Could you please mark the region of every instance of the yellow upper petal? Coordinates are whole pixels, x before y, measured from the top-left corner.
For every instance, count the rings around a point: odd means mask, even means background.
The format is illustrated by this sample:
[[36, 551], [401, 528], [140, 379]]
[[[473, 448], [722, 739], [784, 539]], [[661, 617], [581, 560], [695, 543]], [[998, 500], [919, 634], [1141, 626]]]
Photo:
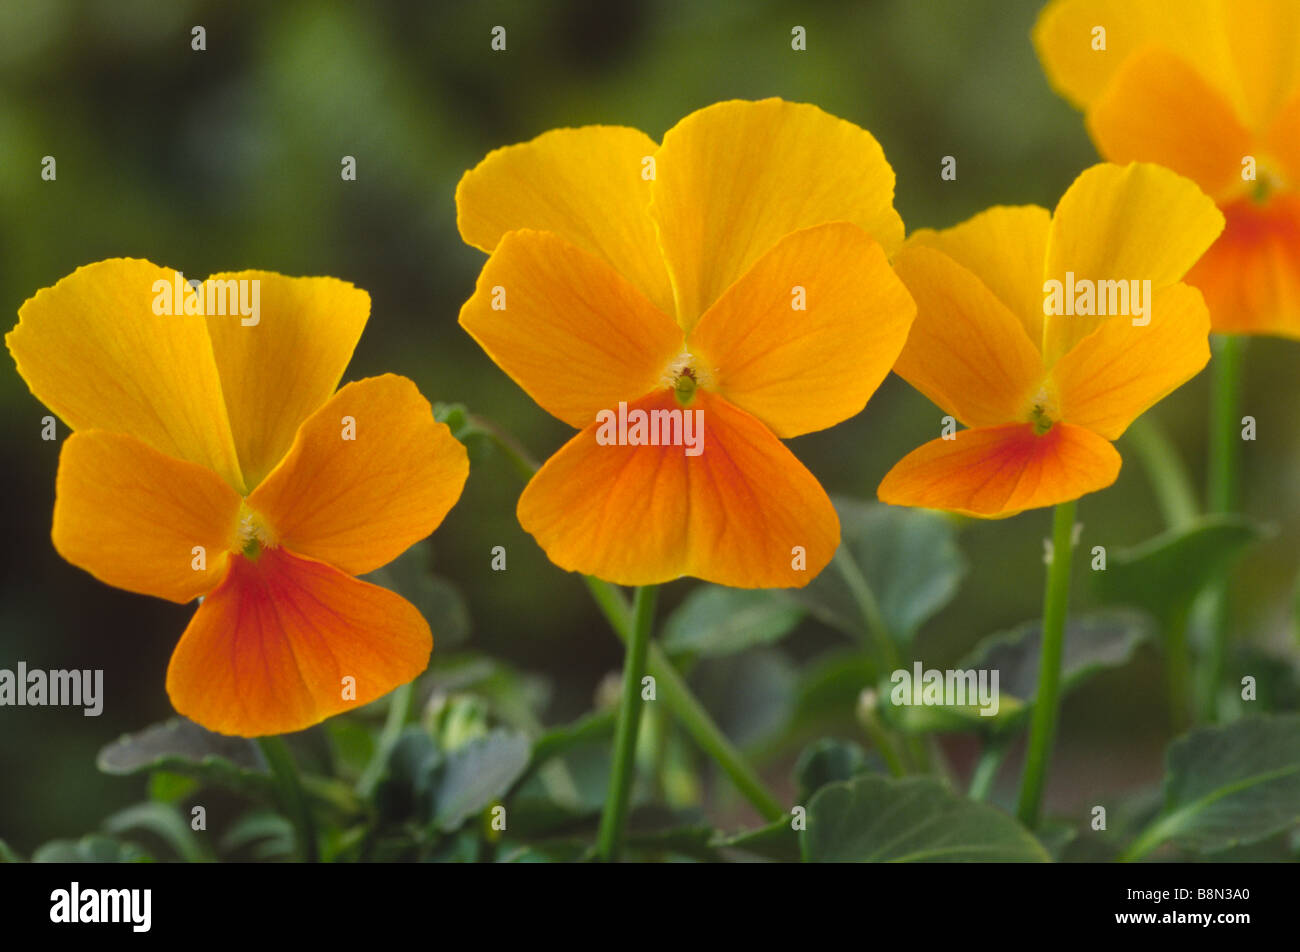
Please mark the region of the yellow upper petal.
[[163, 453], [209, 467], [242, 493], [244, 485], [209, 335], [203, 317], [154, 313], [155, 283], [173, 288], [176, 272], [140, 259], [112, 259], [85, 266], [29, 299], [19, 310], [20, 321], [5, 340], [30, 391], [75, 430], [94, 428], [133, 435]]
[[[1293, 0], [1253, 0], [1246, 6], [1238, 0], [1055, 0], [1044, 8], [1034, 30], [1034, 43], [1053, 86], [1076, 105], [1084, 109], [1099, 99], [1130, 57], [1157, 47], [1181, 59], [1228, 102], [1241, 123], [1255, 132], [1265, 128], [1282, 103], [1300, 85], [1300, 5]], [[1098, 28], [1105, 29], [1105, 48], [1099, 50]]]
[[971, 427], [1024, 420], [1044, 375], [1042, 360], [1019, 320], [974, 274], [938, 250], [909, 242], [895, 259], [895, 270], [916, 301], [917, 316], [894, 370], [943, 409]]
[[658, 152], [651, 213], [658, 225], [659, 240], [672, 282], [678, 323], [688, 332], [704, 312], [775, 243], [793, 231], [832, 221], [849, 221], [863, 228], [891, 255], [902, 242], [903, 224], [893, 207], [894, 175], [876, 138], [858, 126], [831, 116], [814, 106], [771, 99], [758, 102], [724, 101], [688, 115], [667, 133]]
[[[1054, 0], [1042, 10], [1033, 32], [1034, 43], [1052, 86], [1078, 107], [1086, 107], [1099, 97], [1130, 55], [1157, 44], [1196, 66], [1210, 84], [1220, 89], [1236, 105], [1243, 99], [1225, 33], [1225, 14], [1222, 0]], [[1094, 32], [1104, 28], [1104, 49], [1098, 49], [1102, 35]]]
[[690, 336], [688, 348], [704, 366], [706, 386], [766, 423], [779, 437], [786, 438], [832, 426], [861, 410], [889, 371], [904, 343], [915, 312], [914, 302], [892, 270], [880, 245], [859, 227], [846, 223], [832, 223], [795, 232], [777, 243], [707, 311]]
[[[1057, 204], [1049, 234], [1044, 280], [1065, 282], [1070, 272], [1075, 280], [1104, 281], [1150, 280], [1154, 290], [1178, 281], [1214, 241], [1224, 228], [1224, 216], [1194, 182], [1157, 165], [1133, 163], [1123, 167], [1105, 163], [1083, 171]], [[1045, 316], [1043, 353], [1048, 366], [1101, 323], [1101, 318], [1069, 314]]]
[[506, 232], [518, 229], [550, 231], [584, 250], [601, 257], [665, 313], [672, 313], [672, 293], [649, 213], [651, 170], [658, 145], [641, 131], [625, 127], [593, 126], [552, 130], [529, 142], [495, 150], [461, 178], [456, 193], [459, 229], [464, 241], [491, 253]]
[[1087, 125], [1100, 153], [1113, 162], [1148, 161], [1158, 163], [1193, 180], [1215, 198], [1245, 189], [1249, 185], [1241, 179], [1243, 157], [1252, 152], [1252, 139], [1227, 100], [1180, 57], [1154, 46], [1129, 58], [1088, 114]]
[[1051, 217], [1051, 212], [1038, 206], [995, 206], [956, 226], [939, 231], [925, 229], [912, 233], [907, 242], [937, 249], [975, 275], [1021, 322], [1035, 347], [1041, 345], [1043, 316], [1041, 278]]
[[76, 432], [64, 441], [60, 454], [52, 534], [54, 547], [65, 559], [114, 587], [185, 603], [215, 588], [224, 576], [229, 552], [237, 538], [240, 496], [205, 466], [169, 457], [132, 436], [98, 430]]
[[551, 233], [522, 230], [507, 233], [484, 266], [474, 295], [461, 309], [460, 322], [495, 362], [548, 412], [580, 429], [590, 424], [601, 410], [616, 407], [619, 401], [636, 399], [661, 384], [665, 371], [684, 346], [682, 333], [670, 317], [656, 309], [637, 289], [600, 258]]
[[248, 294], [256, 286], [259, 304], [257, 318], [225, 315], [209, 315], [207, 323], [246, 487], [251, 490], [271, 471], [289, 449], [300, 424], [326, 401], [337, 387], [365, 325], [371, 304], [368, 294], [347, 282], [331, 278], [292, 278], [268, 272], [248, 271], [211, 276], [204, 285], [224, 289], [228, 281], [259, 282], [245, 285]]
[[1064, 356], [1052, 369], [1061, 420], [1088, 428], [1110, 440], [1116, 440], [1136, 417], [1196, 374], [1209, 362], [1210, 318], [1200, 292], [1180, 283], [1153, 292], [1149, 324], [1135, 326], [1130, 318], [1111, 317]]
[[434, 420], [430, 404], [409, 379], [391, 374], [347, 384], [302, 425], [290, 453], [248, 498], [248, 507], [265, 519], [280, 546], [329, 564], [351, 575], [363, 574], [390, 562], [408, 547], [433, 532], [459, 497], [468, 473], [467, 453], [445, 425]]

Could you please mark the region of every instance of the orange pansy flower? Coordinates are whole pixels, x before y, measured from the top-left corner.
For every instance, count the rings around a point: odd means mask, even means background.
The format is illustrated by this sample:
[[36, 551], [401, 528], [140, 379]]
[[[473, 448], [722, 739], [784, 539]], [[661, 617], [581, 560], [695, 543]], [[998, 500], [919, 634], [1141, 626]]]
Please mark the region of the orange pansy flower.
[[[633, 128], [599, 126], [551, 131], [529, 142], [494, 151], [464, 176], [457, 190], [460, 234], [490, 255], [459, 321], [497, 363], [548, 412], [581, 430], [540, 469], [519, 499], [518, 518], [557, 565], [622, 584], [645, 585], [689, 575], [736, 587], [803, 586], [827, 564], [839, 542], [839, 520], [818, 482], [780, 440], [828, 427], [860, 411], [898, 356], [915, 309], [887, 259], [901, 243], [904, 228], [892, 205], [894, 174], [873, 136], [810, 105], [769, 100], [722, 102], [689, 115], [666, 134], [661, 145]], [[680, 426], [700, 420], [702, 442], [690, 448]]]
[[1122, 463], [1112, 444], [1141, 413], [1201, 370], [1208, 361], [1209, 318], [1200, 292], [1178, 281], [1223, 229], [1223, 216], [1195, 184], [1158, 165], [1094, 165], [1071, 185], [1052, 214], [1038, 206], [992, 208], [949, 230], [916, 232], [895, 258], [895, 268], [917, 302], [918, 316], [894, 370], [967, 428], [933, 440], [904, 457], [885, 477], [877, 491], [881, 501], [995, 518], [1071, 500], [1112, 484]]
[[112, 259], [84, 267], [26, 301], [6, 342], [31, 392], [76, 431], [61, 446], [52, 536], [60, 555], [110, 585], [182, 603], [203, 598], [173, 655], [167, 676], [168, 692], [177, 711], [216, 732], [252, 736], [296, 731], [381, 696], [425, 669], [432, 645], [429, 627], [414, 607], [396, 594], [353, 577], [379, 568], [434, 530], [459, 496], [468, 472], [467, 455], [410, 380], [392, 375], [363, 379], [335, 391], [369, 314], [368, 294], [334, 278], [292, 278], [256, 271], [215, 275], [192, 297], [176, 272], [142, 260]]
[[1055, 0], [1042, 11], [1033, 35], [1038, 52], [1054, 88], [1086, 113], [1087, 127], [1102, 156], [1115, 162], [1155, 161], [1196, 181], [1224, 212], [1228, 224], [1221, 237], [1186, 278], [1203, 291], [1216, 332], [1275, 334], [1300, 339], [1300, 0], [1255, 0], [1245, 5], [1235, 0]]

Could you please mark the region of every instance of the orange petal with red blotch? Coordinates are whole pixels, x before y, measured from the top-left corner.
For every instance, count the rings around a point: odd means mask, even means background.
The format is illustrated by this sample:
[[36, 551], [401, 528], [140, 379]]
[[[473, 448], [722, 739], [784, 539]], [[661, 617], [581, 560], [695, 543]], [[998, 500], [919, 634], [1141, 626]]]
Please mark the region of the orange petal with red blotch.
[[1228, 224], [1223, 234], [1188, 274], [1186, 281], [1202, 290], [1215, 332], [1268, 334], [1300, 339], [1300, 196], [1275, 194], [1263, 206], [1246, 199], [1224, 208]]
[[[687, 575], [734, 587], [802, 587], [828, 563], [839, 542], [839, 519], [819, 482], [761, 422], [714, 394], [699, 390], [689, 409], [702, 411], [704, 423], [702, 453], [689, 457], [682, 445], [652, 446], [602, 445], [597, 440], [598, 425], [589, 426], [558, 451], [530, 481], [518, 503], [519, 520], [558, 566], [626, 585], [654, 584]], [[677, 402], [670, 391], [660, 391], [629, 404], [628, 410], [673, 410]]]
[[980, 517], [1005, 517], [1029, 509], [1055, 505], [1107, 487], [1115, 481], [1122, 461], [1111, 443], [1086, 428], [1058, 423], [1042, 436], [1035, 434], [1033, 425], [1026, 423], [962, 430], [953, 439], [934, 439], [907, 455], [887, 473], [878, 490], [879, 500], [891, 504], [945, 510]]
[[391, 591], [351, 578], [334, 568], [278, 548], [263, 550], [255, 560], [232, 555], [226, 580], [204, 600], [173, 653], [167, 676], [167, 689], [176, 711], [217, 733], [252, 737], [303, 730], [333, 715], [375, 700], [421, 673], [427, 665], [432, 646], [430, 628], [415, 607]]

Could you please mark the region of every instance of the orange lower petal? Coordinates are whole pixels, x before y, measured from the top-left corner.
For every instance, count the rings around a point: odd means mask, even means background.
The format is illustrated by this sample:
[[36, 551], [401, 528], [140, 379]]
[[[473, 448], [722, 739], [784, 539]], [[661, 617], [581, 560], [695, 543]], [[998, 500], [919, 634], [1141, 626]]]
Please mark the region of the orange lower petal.
[[[734, 587], [802, 587], [828, 563], [839, 541], [839, 524], [832, 505], [816, 479], [761, 422], [715, 395], [700, 390], [690, 408], [702, 410], [705, 435], [701, 454], [689, 457], [682, 446], [600, 445], [596, 425], [589, 426], [556, 453], [529, 483], [518, 503], [519, 520], [558, 566], [626, 585], [654, 584], [687, 575]], [[677, 406], [671, 391], [661, 391], [630, 404], [628, 410], [670, 410]]]
[[880, 500], [890, 504], [945, 510], [980, 517], [1006, 517], [1028, 509], [1055, 505], [1107, 487], [1116, 479], [1122, 461], [1109, 441], [1084, 428], [1058, 422], [1045, 435], [1036, 435], [1032, 424], [1024, 423], [961, 430], [951, 439], [934, 439], [908, 454], [885, 477], [878, 490]]
[[418, 676], [427, 665], [432, 646], [431, 629], [414, 606], [392, 592], [352, 578], [331, 567], [277, 548], [264, 550], [256, 560], [232, 555], [226, 580], [203, 601], [173, 654], [167, 676], [167, 690], [177, 711], [209, 729], [223, 734], [258, 736], [302, 730], [340, 712], [368, 703]]
[[1254, 333], [1300, 338], [1300, 194], [1276, 194], [1262, 205], [1246, 199], [1224, 208], [1227, 226], [1223, 234], [1187, 276], [1186, 281], [1202, 290], [1209, 309], [1213, 330], [1222, 333]]

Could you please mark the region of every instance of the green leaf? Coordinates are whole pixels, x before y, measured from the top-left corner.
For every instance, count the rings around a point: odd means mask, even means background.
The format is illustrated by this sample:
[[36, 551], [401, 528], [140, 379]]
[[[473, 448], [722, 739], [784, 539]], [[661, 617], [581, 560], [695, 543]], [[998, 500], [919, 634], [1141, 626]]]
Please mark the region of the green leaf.
[[[1041, 621], [1032, 621], [982, 640], [956, 668], [960, 670], [989, 671], [998, 673], [998, 714], [983, 716], [978, 705], [956, 706], [904, 706], [891, 703], [892, 681], [880, 685], [880, 713], [893, 727], [910, 732], [979, 730], [1001, 732], [1019, 729], [1026, 723], [1036, 696], [1041, 644]], [[1071, 618], [1067, 622], [1061, 677], [1062, 697], [1102, 671], [1127, 665], [1139, 645], [1153, 638], [1151, 619], [1141, 613], [1123, 610], [1110, 610]]]
[[231, 825], [222, 838], [221, 847], [223, 851], [234, 852], [258, 843], [257, 855], [261, 858], [276, 856], [290, 857], [296, 850], [294, 827], [288, 819], [274, 810], [258, 808], [243, 815]]
[[780, 862], [798, 862], [801, 858], [799, 833], [793, 828], [792, 817], [786, 816], [760, 828], [729, 836], [716, 837], [711, 844], [715, 849], [731, 849], [744, 851], [753, 855]]
[[79, 840], [58, 840], [47, 843], [38, 848], [32, 856], [32, 863], [122, 863], [151, 862], [151, 857], [136, 845], [99, 834], [91, 834]]
[[434, 807], [433, 822], [443, 832], [455, 831], [471, 816], [480, 812], [502, 797], [523, 773], [531, 758], [531, 746], [526, 735], [506, 729], [496, 729], [486, 736], [472, 741], [457, 750], [446, 755], [433, 796]]
[[708, 657], [730, 655], [755, 646], [777, 642], [796, 627], [806, 612], [802, 607], [776, 592], [762, 589], [747, 590], [706, 584], [694, 589], [666, 619], [661, 640], [663, 648], [672, 654], [689, 652]]
[[213, 862], [213, 856], [208, 846], [197, 837], [190, 824], [174, 806], [157, 802], [147, 802], [128, 807], [108, 817], [103, 824], [105, 831], [110, 834], [119, 834], [135, 831], [144, 831], [152, 833], [168, 844], [185, 863]]
[[21, 856], [10, 847], [4, 840], [0, 840], [0, 863], [20, 863], [24, 861]]
[[1050, 858], [1041, 844], [1012, 818], [990, 806], [961, 798], [932, 778], [895, 779], [866, 774], [851, 781], [834, 783], [822, 789], [808, 805], [807, 826], [801, 837], [804, 860], [814, 862], [1045, 862]]
[[1102, 601], [1145, 609], [1164, 622], [1180, 612], [1186, 611], [1198, 594], [1210, 584], [1227, 573], [1234, 563], [1253, 545], [1269, 535], [1268, 531], [1244, 517], [1228, 515], [1208, 515], [1186, 526], [1168, 531], [1134, 548], [1117, 550], [1107, 553], [1106, 570], [1090, 572], [1095, 593]]
[[248, 739], [215, 734], [184, 718], [176, 718], [137, 733], [125, 735], [101, 749], [97, 761], [98, 768], [107, 774], [130, 775], [157, 770], [164, 770], [191, 777], [203, 783], [219, 786], [252, 796], [269, 796], [272, 792], [272, 784], [262, 756], [255, 744]]
[[704, 659], [692, 674], [690, 680], [702, 702], [728, 737], [739, 746], [756, 745], [769, 740], [789, 724], [793, 710], [793, 699], [797, 677], [794, 667], [779, 650], [772, 648], [757, 648], [727, 659]]
[[[954, 523], [945, 515], [925, 510], [897, 507], [841, 497], [834, 500], [840, 520], [842, 544], [874, 594], [885, 628], [899, 645], [908, 645], [921, 625], [944, 607], [957, 593], [968, 566], [957, 545]], [[869, 637], [860, 609], [836, 565], [830, 565], [805, 588], [789, 590], [789, 594], [825, 623], [863, 640]]]
[[1189, 850], [1212, 852], [1251, 843], [1300, 823], [1300, 714], [1246, 718], [1228, 725], [1196, 729], [1172, 742], [1167, 754], [1164, 811], [1128, 851], [1127, 858], [1138, 858], [1167, 840]]
[[846, 781], [870, 771], [870, 764], [865, 753], [858, 744], [834, 738], [824, 738], [815, 742], [804, 750], [796, 763], [795, 774], [799, 802], [805, 803], [821, 788], [833, 782]]

